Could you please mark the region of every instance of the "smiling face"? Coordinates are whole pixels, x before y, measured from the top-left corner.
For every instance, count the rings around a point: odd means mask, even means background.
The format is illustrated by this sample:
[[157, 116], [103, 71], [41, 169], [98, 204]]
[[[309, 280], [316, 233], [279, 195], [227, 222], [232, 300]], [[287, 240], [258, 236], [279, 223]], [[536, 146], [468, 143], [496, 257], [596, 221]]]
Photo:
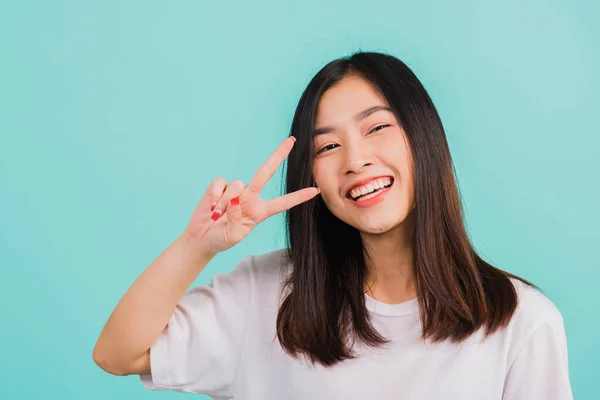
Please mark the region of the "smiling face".
[[328, 208], [337, 218], [367, 234], [381, 234], [400, 226], [414, 208], [414, 192], [411, 153], [405, 134], [386, 100], [367, 80], [355, 75], [348, 75], [324, 93], [319, 103], [316, 116], [314, 145], [316, 156], [313, 166], [313, 173], [323, 199]]

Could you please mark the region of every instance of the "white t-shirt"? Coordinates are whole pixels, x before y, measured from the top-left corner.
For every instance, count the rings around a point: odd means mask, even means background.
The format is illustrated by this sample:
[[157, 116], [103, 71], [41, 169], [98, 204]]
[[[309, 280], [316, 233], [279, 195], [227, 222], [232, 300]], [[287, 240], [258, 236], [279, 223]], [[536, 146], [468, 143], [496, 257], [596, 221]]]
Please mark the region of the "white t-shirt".
[[566, 338], [561, 313], [541, 292], [514, 280], [519, 296], [519, 306], [509, 326], [482, 342], [483, 334], [478, 332], [460, 344], [423, 342], [420, 337], [421, 327], [416, 299], [399, 304], [385, 304], [365, 295], [366, 305], [371, 314], [374, 328], [392, 342], [382, 348], [356, 347], [359, 358], [343, 362], [329, 368], [318, 365], [312, 366], [301, 358], [295, 359], [284, 353], [276, 338], [276, 320], [283, 280], [293, 266], [286, 261], [284, 249], [261, 255], [245, 257], [231, 273], [214, 275], [211, 284], [191, 288], [181, 300], [167, 326], [150, 350], [151, 374], [139, 376], [147, 389], [209, 394], [215, 399], [263, 400], [330, 399], [491, 400], [563, 400], [572, 399], [568, 368]]

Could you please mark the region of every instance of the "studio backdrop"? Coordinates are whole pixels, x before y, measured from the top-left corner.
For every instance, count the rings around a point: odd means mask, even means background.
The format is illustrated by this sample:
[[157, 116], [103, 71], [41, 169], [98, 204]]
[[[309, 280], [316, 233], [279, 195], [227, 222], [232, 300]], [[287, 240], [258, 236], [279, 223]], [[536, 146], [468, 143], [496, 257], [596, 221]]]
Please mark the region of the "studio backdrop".
[[[594, 1], [525, 0], [491, 1], [153, 1], [5, 1], [0, 5], [0, 399], [179, 399], [190, 395], [145, 391], [137, 376], [117, 377], [102, 371], [92, 360], [92, 349], [109, 314], [134, 280], [182, 230], [209, 182], [218, 176], [247, 182], [256, 169], [288, 134], [294, 108], [309, 78], [328, 61], [362, 49], [387, 52], [406, 62], [423, 82], [442, 117], [454, 161], [470, 236], [479, 252], [491, 263], [538, 284], [563, 314], [568, 340], [571, 378], [575, 399], [599, 399], [600, 370], [599, 212], [600, 132], [598, 120], [600, 84], [600, 6]], [[229, 271], [246, 255], [264, 253], [286, 245], [281, 214], [260, 225], [245, 241], [219, 256], [203, 271], [193, 285], [207, 284], [215, 273]], [[282, 192], [282, 169], [262, 192], [266, 199]]]

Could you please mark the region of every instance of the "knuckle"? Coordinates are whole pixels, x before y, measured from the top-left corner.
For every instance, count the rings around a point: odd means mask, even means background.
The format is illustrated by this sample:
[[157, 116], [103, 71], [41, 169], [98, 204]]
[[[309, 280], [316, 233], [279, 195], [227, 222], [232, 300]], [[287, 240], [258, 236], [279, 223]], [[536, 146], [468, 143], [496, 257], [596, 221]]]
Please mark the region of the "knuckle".
[[249, 190], [252, 192], [258, 192], [260, 188], [259, 187], [255, 182], [250, 182], [250, 183], [247, 188]]
[[232, 180], [229, 185], [235, 189], [242, 189], [245, 187], [244, 183], [240, 180]]
[[286, 209], [289, 207], [290, 201], [289, 203], [289, 198], [284, 198], [286, 197], [282, 198], [280, 202], [281, 208]]
[[269, 175], [274, 173], [276, 169], [274, 165], [270, 162], [269, 162], [267, 163], [266, 163], [265, 167], [269, 174]]
[[219, 177], [219, 178], [213, 180], [208, 189], [208, 191], [216, 195], [220, 194], [220, 193], [224, 188], [226, 184], [226, 183], [225, 179]]

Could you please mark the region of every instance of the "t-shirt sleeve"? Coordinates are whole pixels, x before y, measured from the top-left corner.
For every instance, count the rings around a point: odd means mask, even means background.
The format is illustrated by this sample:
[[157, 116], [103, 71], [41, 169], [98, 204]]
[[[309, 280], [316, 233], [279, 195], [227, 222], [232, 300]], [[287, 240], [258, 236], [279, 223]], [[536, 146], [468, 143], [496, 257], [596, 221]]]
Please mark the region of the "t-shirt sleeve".
[[214, 274], [210, 284], [195, 287], [187, 291], [178, 304], [166, 327], [150, 349], [151, 374], [139, 376], [146, 390], [172, 390], [180, 392], [199, 393], [225, 398], [232, 397], [237, 367], [243, 342], [249, 307], [252, 257], [245, 257], [230, 273]]
[[557, 313], [544, 321], [530, 336], [522, 345], [508, 371], [505, 381], [503, 400], [572, 400], [573, 398], [569, 375], [567, 344], [563, 320], [561, 314]]

